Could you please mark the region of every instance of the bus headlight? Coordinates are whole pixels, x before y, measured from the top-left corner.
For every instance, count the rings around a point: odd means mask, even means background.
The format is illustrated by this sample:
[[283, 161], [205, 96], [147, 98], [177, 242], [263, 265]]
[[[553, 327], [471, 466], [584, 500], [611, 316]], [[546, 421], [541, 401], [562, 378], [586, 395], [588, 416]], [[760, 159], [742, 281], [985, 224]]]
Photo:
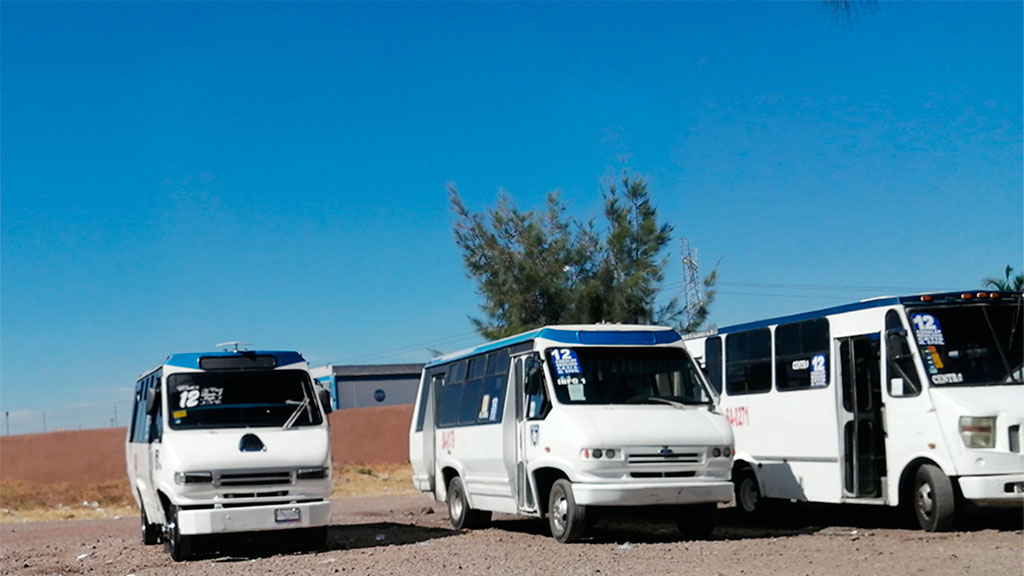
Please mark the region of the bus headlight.
[[581, 450], [580, 454], [582, 459], [587, 460], [622, 460], [622, 453], [620, 449], [610, 448], [600, 449], [602, 448], [586, 448]]
[[174, 479], [175, 483], [180, 485], [191, 484], [196, 484], [213, 483], [213, 476], [212, 472], [174, 472]]
[[317, 467], [315, 468], [299, 468], [296, 472], [296, 480], [321, 479], [328, 478], [330, 470], [326, 467]]
[[959, 432], [963, 441], [968, 448], [994, 448], [995, 444], [995, 417], [981, 417], [961, 416], [959, 420]]

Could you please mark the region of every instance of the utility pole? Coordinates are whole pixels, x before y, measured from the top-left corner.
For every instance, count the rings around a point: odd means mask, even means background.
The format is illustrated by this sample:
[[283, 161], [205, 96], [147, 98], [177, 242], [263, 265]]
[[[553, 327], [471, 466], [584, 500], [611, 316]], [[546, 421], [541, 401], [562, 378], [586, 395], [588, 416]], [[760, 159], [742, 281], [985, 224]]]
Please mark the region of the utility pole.
[[117, 409], [116, 405], [114, 405], [113, 410], [113, 414], [112, 427], [116, 426], [117, 424]]
[[697, 250], [690, 246], [687, 238], [682, 238], [681, 243], [682, 262], [684, 269], [684, 280], [685, 312], [687, 319], [687, 325], [692, 325], [698, 314], [703, 301], [703, 296], [699, 273]]
[[10, 411], [5, 411], [5, 412], [5, 413], [6, 435], [9, 436], [10, 434], [9, 412]]

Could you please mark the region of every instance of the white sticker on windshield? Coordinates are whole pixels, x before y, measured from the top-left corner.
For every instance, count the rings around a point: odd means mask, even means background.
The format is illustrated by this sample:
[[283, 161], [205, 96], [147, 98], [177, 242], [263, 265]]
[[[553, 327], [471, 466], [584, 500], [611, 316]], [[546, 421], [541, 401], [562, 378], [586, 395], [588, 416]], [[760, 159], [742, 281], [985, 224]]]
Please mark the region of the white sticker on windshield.
[[930, 377], [933, 384], [941, 385], [942, 384], [959, 384], [964, 382], [964, 376], [960, 373], [952, 373], [948, 374], [937, 374]]
[[199, 397], [199, 402], [201, 406], [214, 405], [219, 405], [222, 403], [223, 393], [223, 388], [211, 387], [201, 389]]
[[177, 389], [179, 396], [179, 403], [178, 407], [183, 409], [196, 407], [198, 404], [200, 396], [200, 391], [197, 386], [191, 385], [186, 386], [179, 386]]
[[911, 317], [918, 344], [922, 346], [940, 346], [945, 345], [944, 338], [939, 322], [935, 317], [929, 314], [916, 314]]
[[556, 349], [552, 351], [551, 356], [554, 361], [556, 374], [561, 375], [578, 374], [582, 372], [579, 363], [578, 358], [574, 350], [570, 349]]
[[485, 394], [482, 398], [480, 410], [478, 416], [478, 420], [484, 420], [488, 418], [490, 403], [491, 398], [489, 394]]
[[810, 375], [810, 387], [823, 387], [827, 386], [826, 371], [826, 356], [823, 354], [818, 354], [812, 357], [810, 365], [811, 370]]
[[568, 389], [570, 401], [584, 401], [585, 399], [584, 384], [569, 384], [567, 387]]

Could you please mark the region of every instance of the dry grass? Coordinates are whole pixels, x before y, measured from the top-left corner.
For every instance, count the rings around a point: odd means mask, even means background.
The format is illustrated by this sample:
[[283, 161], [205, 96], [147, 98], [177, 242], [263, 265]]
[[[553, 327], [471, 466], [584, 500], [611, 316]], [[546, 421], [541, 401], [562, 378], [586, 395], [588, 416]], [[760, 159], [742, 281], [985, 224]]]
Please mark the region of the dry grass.
[[412, 473], [410, 465], [381, 465], [372, 467], [360, 466], [350, 466], [334, 470], [334, 489], [332, 493], [333, 498], [344, 497], [378, 495], [389, 495], [418, 494], [412, 483], [411, 477]]
[[[63, 484], [36, 484], [15, 480], [0, 481], [0, 523], [135, 516], [138, 512], [130, 493], [128, 479], [97, 484], [85, 485]], [[332, 498], [378, 495], [418, 494], [411, 482], [411, 466], [407, 465], [351, 466], [335, 469]]]
[[63, 483], [49, 484], [36, 484], [15, 480], [5, 480], [0, 483], [0, 522], [56, 520], [110, 517], [136, 514], [127, 479], [87, 485], [79, 485]]

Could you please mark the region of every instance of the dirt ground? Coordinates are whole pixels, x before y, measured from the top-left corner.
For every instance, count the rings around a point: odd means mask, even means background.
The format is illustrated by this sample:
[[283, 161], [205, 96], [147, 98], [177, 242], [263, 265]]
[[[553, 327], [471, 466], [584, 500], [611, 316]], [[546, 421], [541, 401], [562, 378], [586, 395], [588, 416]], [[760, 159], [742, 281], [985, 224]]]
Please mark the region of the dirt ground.
[[459, 533], [449, 527], [445, 507], [422, 496], [394, 495], [333, 499], [333, 515], [327, 550], [302, 554], [279, 535], [242, 538], [218, 538], [207, 541], [194, 562], [174, 563], [161, 546], [142, 546], [137, 517], [56, 522], [7, 523], [0, 526], [0, 574], [88, 574], [92, 575], [209, 574], [377, 574], [414, 575], [595, 574], [678, 574], [724, 576], [842, 574], [1011, 575], [1024, 573], [1024, 520], [1020, 511], [992, 510], [974, 511], [952, 533], [932, 534], [908, 528], [899, 512], [884, 508], [788, 505], [763, 523], [746, 524], [733, 508], [720, 510], [719, 523], [710, 540], [679, 542], [670, 523], [617, 518], [599, 521], [581, 544], [559, 545], [547, 533], [546, 524], [536, 520], [498, 516], [490, 529]]

